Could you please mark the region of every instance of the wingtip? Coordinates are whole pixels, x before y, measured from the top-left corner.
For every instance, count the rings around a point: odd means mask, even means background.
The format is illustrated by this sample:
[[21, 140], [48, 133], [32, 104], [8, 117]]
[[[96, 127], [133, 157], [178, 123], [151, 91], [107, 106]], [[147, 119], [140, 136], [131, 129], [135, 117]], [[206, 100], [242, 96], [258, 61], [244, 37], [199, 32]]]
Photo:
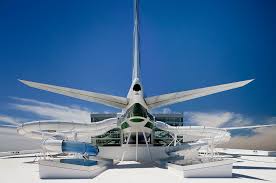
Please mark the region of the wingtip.
[[18, 79], [19, 82], [26, 84], [28, 82], [26, 80]]
[[250, 83], [256, 79], [248, 79], [250, 80], [245, 80], [240, 82], [242, 87], [243, 86], [244, 86]]
[[21, 83], [25, 82], [25, 80], [19, 79], [17, 80], [21, 82], [23, 82]]
[[18, 81], [26, 85], [31, 86], [29, 85], [33, 83], [30, 81], [19, 79], [18, 80]]

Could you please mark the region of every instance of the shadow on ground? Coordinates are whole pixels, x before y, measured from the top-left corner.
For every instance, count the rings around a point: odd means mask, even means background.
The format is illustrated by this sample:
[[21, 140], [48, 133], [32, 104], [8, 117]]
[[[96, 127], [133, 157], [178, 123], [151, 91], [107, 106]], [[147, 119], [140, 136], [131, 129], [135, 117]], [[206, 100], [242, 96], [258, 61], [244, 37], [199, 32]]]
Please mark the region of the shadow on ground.
[[136, 168], [152, 168], [156, 167], [156, 165], [151, 163], [140, 163], [142, 164], [136, 163], [138, 164], [134, 163], [136, 164], [118, 164], [113, 166], [112, 168], [115, 169], [121, 169]]
[[268, 181], [269, 180], [262, 179], [257, 177], [245, 175], [236, 173], [233, 173], [232, 176], [232, 178], [244, 178], [256, 180]]
[[249, 169], [253, 170], [251, 169], [262, 170], [276, 170], [276, 167], [263, 167], [249, 166], [233, 166], [233, 169]]

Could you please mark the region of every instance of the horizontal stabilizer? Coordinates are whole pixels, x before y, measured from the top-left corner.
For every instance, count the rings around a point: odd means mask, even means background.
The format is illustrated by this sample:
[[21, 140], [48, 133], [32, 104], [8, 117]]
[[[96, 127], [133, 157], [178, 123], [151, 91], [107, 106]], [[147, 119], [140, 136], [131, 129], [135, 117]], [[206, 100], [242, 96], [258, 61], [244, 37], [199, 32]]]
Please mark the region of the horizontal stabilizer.
[[266, 127], [276, 127], [276, 124], [273, 124], [269, 125], [262, 125], [248, 126], [234, 127], [230, 127], [224, 128], [222, 129], [228, 130], [232, 130], [247, 129], [261, 128]]
[[252, 79], [253, 80], [248, 80], [219, 85], [210, 87], [208, 87], [197, 89], [185, 91], [172, 93], [156, 96], [146, 98], [145, 100], [147, 104], [151, 109], [173, 104], [193, 99], [213, 94], [232, 89], [237, 88], [244, 86], [254, 80]]
[[126, 107], [128, 103], [126, 98], [122, 97], [115, 96], [86, 91], [69, 88], [45, 84], [34, 82], [22, 80], [18, 80], [21, 82], [31, 87], [51, 92], [71, 97], [87, 101], [92, 102], [98, 103], [117, 108], [122, 109]]

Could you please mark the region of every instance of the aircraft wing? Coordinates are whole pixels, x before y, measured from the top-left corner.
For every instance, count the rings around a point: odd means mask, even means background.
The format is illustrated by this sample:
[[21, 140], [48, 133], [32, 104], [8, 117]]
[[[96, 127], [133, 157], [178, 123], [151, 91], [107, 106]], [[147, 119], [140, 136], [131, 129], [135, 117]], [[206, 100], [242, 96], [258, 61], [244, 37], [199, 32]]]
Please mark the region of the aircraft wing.
[[92, 92], [80, 90], [69, 88], [51, 85], [40, 83], [23, 80], [18, 80], [21, 82], [31, 87], [51, 92], [71, 97], [87, 101], [94, 102], [98, 103], [117, 108], [121, 109], [126, 107], [128, 103], [127, 99], [123, 97], [114, 96], [110, 95]]
[[251, 80], [247, 80], [238, 82], [236, 82], [225, 84], [209, 87], [202, 88], [198, 89], [190, 90], [179, 92], [172, 93], [156, 96], [146, 98], [145, 100], [148, 105], [151, 109], [160, 107], [168, 105], [185, 101], [205, 96], [213, 94], [232, 89], [237, 88], [244, 86], [254, 80], [252, 78]]

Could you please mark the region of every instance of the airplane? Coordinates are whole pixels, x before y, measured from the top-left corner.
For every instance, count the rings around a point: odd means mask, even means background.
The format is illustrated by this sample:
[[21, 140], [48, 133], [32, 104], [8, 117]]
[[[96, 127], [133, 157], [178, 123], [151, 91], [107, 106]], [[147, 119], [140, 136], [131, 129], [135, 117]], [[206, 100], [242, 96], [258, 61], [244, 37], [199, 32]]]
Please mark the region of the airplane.
[[[155, 96], [145, 97], [144, 92], [144, 88], [141, 81], [140, 68], [140, 46], [139, 23], [139, 4], [138, 0], [134, 0], [134, 20], [133, 43], [133, 58], [132, 81], [127, 96], [125, 97], [93, 92], [35, 82], [20, 79], [19, 81], [30, 87], [86, 101], [93, 102], [120, 109], [121, 113], [115, 118], [106, 119], [102, 121], [89, 124], [85, 123], [78, 123], [71, 121], [48, 120], [42, 121], [36, 121], [24, 123], [16, 126], [18, 134], [28, 137], [42, 140], [45, 148], [50, 151], [68, 152], [65, 148], [69, 146], [69, 152], [80, 152], [77, 148], [70, 148], [79, 145], [79, 147], [87, 149], [83, 154], [90, 155], [96, 155], [98, 150], [86, 143], [82, 143], [78, 142], [77, 137], [84, 136], [97, 136], [102, 135], [115, 128], [120, 128], [122, 133], [127, 135], [126, 144], [129, 143], [131, 136], [135, 135], [136, 151], [136, 155], [135, 160], [137, 161], [137, 156], [138, 138], [143, 137], [148, 149], [150, 145], [149, 139], [151, 134], [155, 128], [168, 132], [173, 136], [173, 145], [177, 146], [179, 142], [177, 139], [178, 136], [183, 136], [184, 142], [186, 136], [192, 138], [192, 142], [199, 142], [194, 146], [210, 146], [213, 148], [216, 144], [224, 143], [230, 140], [231, 135], [229, 131], [237, 129], [267, 127], [274, 125], [263, 125], [223, 128], [218, 128], [202, 126], [180, 126], [176, 127], [168, 125], [163, 121], [156, 121], [154, 116], [150, 112], [154, 109], [202, 97], [229, 90], [245, 86], [254, 80], [252, 79], [196, 89], [165, 94]], [[75, 141], [68, 141], [71, 137]], [[180, 146], [186, 149], [187, 146]], [[91, 147], [90, 149], [86, 147]]]

